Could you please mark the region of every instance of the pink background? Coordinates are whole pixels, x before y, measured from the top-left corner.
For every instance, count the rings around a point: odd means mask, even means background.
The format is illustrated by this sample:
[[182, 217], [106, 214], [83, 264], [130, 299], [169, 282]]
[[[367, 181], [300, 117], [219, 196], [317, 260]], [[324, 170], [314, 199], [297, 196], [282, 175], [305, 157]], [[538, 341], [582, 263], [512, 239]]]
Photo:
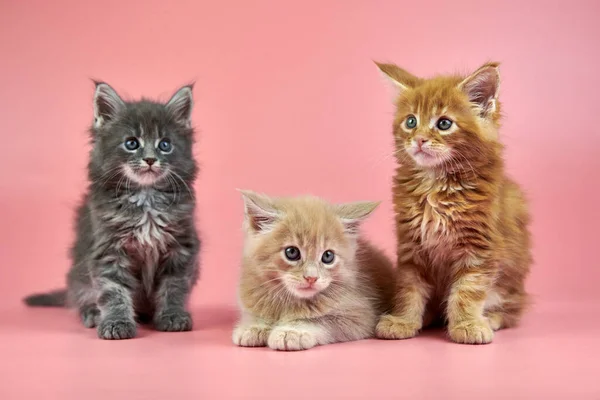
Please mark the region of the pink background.
[[[241, 390], [247, 395], [285, 397], [287, 371], [297, 375], [333, 360], [373, 359], [369, 371], [378, 365], [385, 370], [436, 354], [453, 355], [438, 372], [476, 363], [473, 372], [483, 382], [441, 385], [449, 393], [487, 393], [486, 379], [500, 379], [498, 386], [534, 396], [551, 389], [553, 393], [579, 393], [580, 397], [600, 395], [598, 387], [586, 366], [600, 347], [595, 341], [600, 327], [589, 314], [600, 315], [600, 264], [593, 251], [598, 247], [600, 142], [598, 118], [600, 3], [592, 0], [495, 2], [467, 1], [402, 2], [398, 1], [110, 1], [102, 2], [1, 0], [0, 5], [0, 130], [2, 148], [0, 160], [0, 311], [1, 349], [10, 353], [0, 361], [0, 373], [14, 377], [0, 388], [12, 396], [42, 389], [18, 384], [35, 359], [40, 376], [67, 385], [51, 393], [77, 396], [79, 386], [70, 387], [71, 367], [92, 373], [121, 353], [123, 370], [142, 368], [140, 355], [157, 346], [174, 345], [181, 353], [159, 352], [158, 364], [178, 353], [184, 366], [203, 370], [185, 379], [206, 379], [214, 361], [213, 374], [249, 374], [248, 369], [264, 368], [266, 380], [284, 373], [270, 391], [250, 383]], [[390, 185], [393, 169], [391, 123], [393, 108], [389, 94], [371, 60], [392, 61], [420, 75], [472, 70], [487, 60], [501, 61], [501, 97], [506, 115], [502, 131], [509, 173], [525, 187], [532, 202], [535, 267], [528, 284], [538, 304], [522, 328], [499, 333], [493, 347], [468, 348], [447, 343], [441, 334], [405, 342], [371, 342], [337, 345], [296, 356], [232, 348], [228, 336], [233, 322], [241, 243], [242, 202], [235, 188], [247, 188], [275, 195], [315, 194], [333, 201], [384, 200], [382, 205], [365, 227], [366, 234], [392, 256], [394, 247]], [[69, 263], [66, 251], [72, 240], [73, 210], [84, 188], [93, 85], [88, 78], [104, 79], [125, 96], [166, 99], [179, 85], [196, 80], [194, 120], [198, 130], [197, 156], [203, 168], [196, 188], [199, 200], [198, 219], [204, 241], [202, 279], [193, 296], [198, 331], [180, 335], [147, 333], [146, 342], [100, 343], [63, 310], [25, 310], [19, 300], [25, 293], [62, 286]], [[533, 371], [547, 366], [552, 353], [563, 351], [561, 369], [525, 376], [501, 375], [491, 378], [481, 371], [514, 373], [515, 363]], [[422, 364], [421, 378], [407, 380], [414, 396], [434, 396], [423, 376], [437, 373]], [[216, 398], [219, 389], [199, 384], [196, 388], [185, 387], [178, 396], [193, 393]], [[341, 386], [361, 399], [368, 381]], [[93, 351], [99, 364], [77, 364], [81, 352]], [[348, 369], [339, 362], [340, 382], [365, 371]], [[336, 387], [316, 371], [312, 387]], [[117, 379], [114, 387], [136, 393], [135, 384]], [[513, 359], [532, 347], [536, 349], [526, 361]], [[379, 399], [393, 393], [378, 381]], [[579, 348], [564, 347], [577, 331]], [[23, 348], [41, 352], [36, 359], [24, 355]], [[512, 350], [500, 354], [503, 336]], [[547, 386], [559, 376], [564, 379], [555, 389]], [[61, 365], [65, 372], [57, 378], [53, 365]], [[585, 372], [569, 374], [573, 366], [582, 367]], [[156, 383], [156, 392], [171, 390]], [[260, 382], [252, 373], [244, 379]], [[389, 364], [379, 364], [386, 353]]]

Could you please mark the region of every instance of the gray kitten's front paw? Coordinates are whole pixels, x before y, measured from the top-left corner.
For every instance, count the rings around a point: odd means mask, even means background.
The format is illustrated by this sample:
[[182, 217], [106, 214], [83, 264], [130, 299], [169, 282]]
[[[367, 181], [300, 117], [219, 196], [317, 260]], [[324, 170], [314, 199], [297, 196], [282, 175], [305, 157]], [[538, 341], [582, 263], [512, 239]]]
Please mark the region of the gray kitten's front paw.
[[80, 313], [81, 321], [86, 328], [93, 328], [97, 326], [97, 323], [100, 317], [100, 312], [98, 308], [94, 305], [80, 309]]
[[193, 326], [192, 319], [189, 313], [185, 311], [176, 311], [174, 312], [166, 312], [159, 315], [155, 318], [155, 327], [158, 331], [175, 332], [187, 331], [191, 331]]
[[132, 338], [136, 336], [136, 325], [134, 321], [124, 320], [104, 319], [106, 320], [101, 321], [97, 329], [99, 337], [103, 339], [112, 340], [127, 339]]

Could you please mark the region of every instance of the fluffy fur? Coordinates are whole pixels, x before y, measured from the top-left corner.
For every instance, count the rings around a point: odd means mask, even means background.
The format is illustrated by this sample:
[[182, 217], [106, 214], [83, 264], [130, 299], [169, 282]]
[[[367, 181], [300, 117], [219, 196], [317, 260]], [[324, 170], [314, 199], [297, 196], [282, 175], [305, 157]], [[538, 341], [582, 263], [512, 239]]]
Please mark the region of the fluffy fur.
[[194, 195], [191, 189], [196, 175], [196, 164], [192, 156], [193, 133], [190, 120], [192, 107], [192, 86], [183, 87], [165, 104], [150, 101], [126, 102], [106, 83], [97, 83], [94, 99], [94, 123], [91, 129], [92, 148], [88, 172], [90, 187], [77, 213], [76, 240], [71, 252], [73, 264], [67, 278], [68, 290], [30, 296], [24, 301], [31, 306], [55, 306], [68, 305], [77, 308], [84, 325], [89, 328], [96, 327], [100, 338], [107, 339], [127, 339], [136, 335], [136, 316], [143, 321], [153, 321], [156, 329], [164, 331], [183, 331], [192, 329], [192, 319], [186, 308], [187, 297], [198, 276], [198, 254], [200, 246], [194, 223]]
[[398, 243], [398, 273], [395, 304], [392, 313], [383, 316], [377, 326], [377, 336], [386, 339], [403, 339], [415, 336], [421, 328], [441, 318], [447, 321], [449, 337], [455, 342], [475, 344], [492, 342], [495, 330], [516, 325], [529, 301], [524, 284], [531, 265], [530, 240], [527, 228], [529, 217], [525, 199], [517, 184], [506, 177], [502, 158], [503, 148], [498, 139], [500, 115], [498, 63], [487, 63], [469, 76], [440, 76], [429, 79], [421, 79], [392, 64], [378, 64], [379, 68], [392, 83], [398, 93], [393, 128], [398, 165], [393, 184]]
[[[314, 197], [275, 199], [249, 192], [243, 192], [246, 213], [245, 224], [246, 237], [240, 286], [241, 319], [233, 333], [233, 342], [240, 346], [266, 346], [278, 350], [302, 350], [330, 343], [357, 340], [372, 337], [379, 315], [389, 309], [393, 295], [393, 271], [391, 263], [382, 253], [358, 237], [359, 223], [376, 208], [377, 204], [368, 202], [339, 205], [332, 205]], [[290, 261], [286, 256], [286, 249], [294, 245], [300, 253], [298, 261]], [[327, 249], [335, 254], [331, 264], [323, 257]]]

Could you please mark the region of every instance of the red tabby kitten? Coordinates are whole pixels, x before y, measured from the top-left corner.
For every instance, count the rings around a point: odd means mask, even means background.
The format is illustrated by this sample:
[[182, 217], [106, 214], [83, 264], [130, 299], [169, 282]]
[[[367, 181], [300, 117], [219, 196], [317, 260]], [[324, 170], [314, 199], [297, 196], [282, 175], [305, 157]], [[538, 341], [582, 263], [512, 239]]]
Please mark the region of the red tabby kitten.
[[237, 345], [247, 347], [267, 346], [277, 350], [304, 350], [319, 345], [363, 339], [373, 337], [379, 316], [390, 307], [394, 292], [394, 277], [392, 265], [385, 255], [358, 237], [359, 224], [376, 208], [377, 203], [364, 202], [334, 205], [313, 197], [285, 198], [272, 198], [244, 190], [246, 236], [240, 285], [241, 318], [233, 333], [233, 342]]
[[441, 76], [423, 80], [392, 64], [378, 64], [379, 68], [392, 82], [399, 93], [393, 127], [398, 165], [393, 186], [398, 244], [398, 272], [395, 305], [391, 314], [382, 317], [376, 328], [377, 337], [388, 339], [403, 339], [415, 336], [421, 328], [443, 317], [447, 322], [449, 336], [454, 342], [476, 344], [492, 342], [495, 330], [516, 325], [528, 303], [524, 283], [531, 265], [530, 240], [527, 228], [529, 217], [525, 199], [519, 187], [505, 175], [502, 153], [504, 148], [498, 140], [500, 109], [498, 94], [500, 79], [497, 63], [487, 63], [467, 77], [455, 76]]

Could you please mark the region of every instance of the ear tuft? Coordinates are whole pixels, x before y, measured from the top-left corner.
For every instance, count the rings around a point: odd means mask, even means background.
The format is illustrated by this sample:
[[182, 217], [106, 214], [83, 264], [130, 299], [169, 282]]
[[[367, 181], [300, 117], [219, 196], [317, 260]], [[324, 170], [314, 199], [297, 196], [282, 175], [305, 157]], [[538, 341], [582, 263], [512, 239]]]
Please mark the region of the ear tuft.
[[395, 96], [398, 96], [408, 89], [416, 87], [420, 83], [420, 79], [403, 69], [394, 64], [388, 63], [383, 63], [375, 62], [379, 70], [384, 77], [389, 82]]
[[336, 206], [336, 212], [345, 228], [346, 233], [353, 236], [358, 235], [360, 226], [365, 219], [379, 206], [380, 202], [356, 202], [352, 203], [342, 204]]
[[257, 233], [262, 233], [270, 231], [275, 223], [280, 217], [279, 211], [276, 208], [272, 199], [265, 195], [256, 193], [248, 190], [239, 190], [242, 195], [245, 207], [245, 216], [249, 229]]
[[493, 115], [497, 108], [500, 80], [499, 67], [499, 63], [492, 62], [484, 65], [478, 69], [472, 74], [461, 82], [458, 87], [468, 96], [470, 102], [480, 109], [480, 115], [485, 118]]
[[95, 90], [93, 103], [94, 113], [94, 126], [99, 127], [108, 122], [114, 119], [125, 106], [125, 104], [115, 90], [109, 85], [103, 82], [98, 81], [94, 81], [95, 85]]
[[171, 98], [166, 105], [167, 108], [172, 115], [174, 120], [187, 126], [191, 126], [191, 117], [193, 106], [193, 84], [189, 84], [179, 89]]

